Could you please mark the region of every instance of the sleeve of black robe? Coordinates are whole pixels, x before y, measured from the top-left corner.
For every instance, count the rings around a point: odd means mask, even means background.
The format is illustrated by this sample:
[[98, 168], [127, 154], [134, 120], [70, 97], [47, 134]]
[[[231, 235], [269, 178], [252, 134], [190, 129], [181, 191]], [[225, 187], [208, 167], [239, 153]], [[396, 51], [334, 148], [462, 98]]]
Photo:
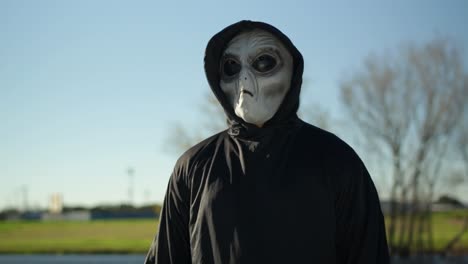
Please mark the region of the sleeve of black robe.
[[352, 158], [347, 160], [339, 173], [340, 177], [336, 185], [335, 201], [336, 215], [336, 237], [337, 259], [339, 264], [389, 264], [389, 255], [386, 238], [384, 219], [381, 211], [380, 204], [377, 192], [369, 174], [364, 165], [357, 155], [353, 152]]
[[188, 227], [189, 215], [189, 208], [188, 204], [189, 198], [189, 190], [186, 183], [186, 180], [180, 170], [176, 169], [170, 178], [160, 216], [159, 229], [150, 248], [145, 260], [145, 264], [178, 264], [191, 263], [190, 247]]

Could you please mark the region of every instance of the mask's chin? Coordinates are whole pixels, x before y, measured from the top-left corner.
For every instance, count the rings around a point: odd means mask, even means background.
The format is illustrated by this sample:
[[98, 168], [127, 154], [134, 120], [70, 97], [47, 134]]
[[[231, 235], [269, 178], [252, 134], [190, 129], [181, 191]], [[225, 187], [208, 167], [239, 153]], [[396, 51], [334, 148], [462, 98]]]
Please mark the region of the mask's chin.
[[235, 107], [235, 114], [246, 122], [257, 126], [258, 127], [262, 127], [268, 120], [272, 118], [273, 114], [268, 109], [264, 109], [265, 107], [257, 103], [254, 98], [247, 98], [244, 96], [240, 96], [238, 101]]

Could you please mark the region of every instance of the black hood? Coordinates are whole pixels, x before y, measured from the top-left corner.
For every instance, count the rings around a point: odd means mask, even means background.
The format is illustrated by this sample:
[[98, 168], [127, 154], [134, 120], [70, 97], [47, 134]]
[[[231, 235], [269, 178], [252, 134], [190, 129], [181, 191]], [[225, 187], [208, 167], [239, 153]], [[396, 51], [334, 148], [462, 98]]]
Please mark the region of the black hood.
[[[266, 129], [285, 125], [297, 119], [296, 113], [299, 107], [299, 97], [302, 83], [303, 65], [303, 59], [301, 54], [286, 35], [276, 28], [271, 25], [261, 22], [243, 20], [225, 28], [211, 38], [206, 48], [204, 61], [205, 63], [205, 72], [210, 86], [216, 97], [224, 109], [227, 116], [230, 128], [229, 133], [234, 136], [241, 135], [257, 134]], [[290, 88], [278, 110], [274, 116], [264, 124], [263, 128], [259, 128], [254, 125], [247, 123], [235, 114], [233, 108], [229, 103], [219, 84], [220, 80], [219, 64], [227, 44], [236, 36], [243, 32], [252, 30], [259, 29], [264, 30], [272, 34], [281, 41], [291, 54], [293, 58], [293, 74]]]

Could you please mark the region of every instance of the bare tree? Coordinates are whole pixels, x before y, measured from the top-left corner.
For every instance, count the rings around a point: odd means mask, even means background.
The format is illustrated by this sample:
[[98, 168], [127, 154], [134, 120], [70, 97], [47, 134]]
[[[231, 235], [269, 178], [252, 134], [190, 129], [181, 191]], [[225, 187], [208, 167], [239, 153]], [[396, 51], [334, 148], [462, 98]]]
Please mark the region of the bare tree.
[[211, 92], [205, 92], [204, 99], [196, 111], [200, 112], [200, 121], [196, 127], [190, 127], [189, 125], [178, 122], [173, 123], [169, 133], [166, 149], [178, 154], [188, 149], [195, 144], [208, 137], [227, 128], [227, 123], [225, 114], [221, 106], [215, 97]]
[[[368, 141], [383, 148], [380, 152], [383, 159], [389, 161], [392, 178], [390, 197], [389, 245], [393, 253], [403, 253], [401, 249], [409, 250], [413, 246], [415, 230], [424, 231], [424, 222], [416, 219], [427, 219], [420, 216], [422, 211], [430, 213], [434, 187], [442, 173], [442, 163], [446, 161], [443, 154], [447, 146], [446, 141], [456, 131], [467, 96], [468, 79], [461, 62], [458, 49], [446, 39], [436, 39], [423, 46], [409, 46], [400, 50], [396, 57], [369, 56], [365, 61], [362, 69], [351, 77], [342, 81], [340, 85], [342, 102], [351, 116], [352, 120], [365, 136]], [[426, 188], [421, 187], [421, 180], [429, 171], [435, 176], [424, 182]], [[397, 243], [397, 223], [399, 228], [399, 234]], [[422, 241], [420, 236], [417, 241]]]
[[[460, 125], [460, 129], [459, 129], [455, 139], [455, 144], [459, 155], [463, 164], [463, 176], [460, 180], [468, 182], [468, 106], [465, 105], [464, 118]], [[449, 241], [445, 247], [445, 253], [453, 248], [455, 244], [457, 244], [465, 233], [468, 232], [468, 214], [465, 215], [462, 227], [458, 233]]]
[[332, 124], [336, 124], [335, 123], [332, 119], [328, 111], [323, 107], [317, 104], [313, 104], [315, 105], [308, 105], [301, 107], [301, 108], [298, 114], [299, 117], [304, 119], [305, 121], [309, 122], [318, 127], [326, 130], [330, 130], [332, 126]]

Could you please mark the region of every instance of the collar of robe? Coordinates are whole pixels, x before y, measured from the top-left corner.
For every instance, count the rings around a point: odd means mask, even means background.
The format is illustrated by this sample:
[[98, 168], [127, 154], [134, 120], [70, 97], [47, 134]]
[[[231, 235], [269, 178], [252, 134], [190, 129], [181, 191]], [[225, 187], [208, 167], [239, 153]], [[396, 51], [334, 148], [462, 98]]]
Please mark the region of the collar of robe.
[[261, 154], [272, 144], [276, 144], [278, 140], [281, 141], [281, 138], [287, 137], [296, 133], [303, 124], [303, 123], [295, 114], [294, 118], [291, 118], [281, 123], [275, 123], [264, 126], [260, 128], [254, 125], [243, 122], [230, 121], [228, 132], [230, 136], [241, 143], [248, 151], [245, 153], [257, 154]]

